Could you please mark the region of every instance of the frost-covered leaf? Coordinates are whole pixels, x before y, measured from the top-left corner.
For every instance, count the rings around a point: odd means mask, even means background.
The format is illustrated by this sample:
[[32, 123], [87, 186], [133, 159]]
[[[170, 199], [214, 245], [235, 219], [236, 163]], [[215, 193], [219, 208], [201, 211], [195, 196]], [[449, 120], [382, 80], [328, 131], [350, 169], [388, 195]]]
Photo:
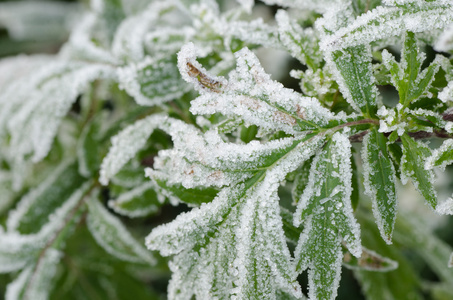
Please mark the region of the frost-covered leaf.
[[358, 258], [352, 256], [347, 250], [344, 254], [343, 259], [343, 265], [350, 269], [357, 270], [361, 270], [382, 272], [386, 272], [391, 271], [399, 267], [397, 262], [386, 257], [384, 257], [371, 250], [362, 247], [362, 255]]
[[46, 250], [36, 263], [24, 269], [14, 281], [7, 286], [5, 298], [7, 300], [24, 300], [29, 299], [44, 300], [48, 298], [52, 288], [55, 283], [55, 276], [57, 272], [57, 265], [61, 259], [62, 253], [55, 249], [51, 248]]
[[[11, 162], [18, 167], [18, 173], [27, 156], [31, 156], [31, 162], [41, 161], [48, 153], [63, 117], [67, 114], [78, 95], [86, 89], [91, 81], [102, 78], [111, 78], [114, 72], [112, 67], [99, 64], [64, 61], [57, 61], [36, 71], [16, 84], [10, 85], [0, 98], [2, 109], [0, 114], [7, 122], [7, 128], [11, 137], [9, 144], [9, 154]], [[21, 174], [17, 174], [18, 182]], [[20, 186], [20, 182], [16, 184]]]
[[284, 10], [279, 10], [275, 16], [279, 27], [279, 37], [282, 43], [292, 56], [296, 58], [302, 63], [315, 70], [319, 67], [322, 60], [322, 56], [319, 47], [319, 39], [311, 28], [304, 29], [294, 20], [292, 20]]
[[169, 288], [169, 299], [190, 299], [193, 294], [201, 299], [228, 298], [235, 296], [240, 299], [275, 299], [276, 290], [281, 289], [296, 297], [301, 297], [300, 289], [295, 281], [296, 274], [290, 262], [290, 255], [286, 245], [282, 221], [280, 217], [277, 192], [279, 184], [287, 175], [314, 153], [321, 143], [321, 138], [307, 137], [300, 140], [297, 146], [274, 156], [274, 162], [243, 183], [230, 187], [225, 187], [219, 192], [214, 200], [177, 217], [173, 222], [155, 228], [145, 240], [148, 248], [160, 251], [162, 255], [177, 254], [170, 265], [173, 275]]
[[115, 34], [112, 44], [112, 52], [120, 61], [127, 61], [138, 62], [144, 59], [145, 55], [144, 48], [144, 40], [151, 27], [165, 11], [171, 10], [175, 5], [170, 1], [157, 1], [150, 4], [149, 7], [142, 12], [134, 16], [131, 16], [125, 19], [119, 26]]
[[122, 130], [121, 132], [112, 138], [112, 145], [109, 150], [101, 165], [99, 182], [104, 185], [107, 185], [109, 181], [129, 160], [133, 158], [138, 151], [144, 147], [148, 138], [158, 125], [164, 121], [166, 117], [162, 115], [153, 115], [153, 116], [140, 120]]
[[9, 36], [15, 40], [51, 41], [64, 41], [68, 34], [69, 29], [81, 12], [79, 4], [74, 3], [47, 1], [19, 1], [10, 1], [0, 3], [0, 25], [7, 29]]
[[420, 52], [417, 43], [414, 32], [406, 32], [401, 57], [400, 63], [397, 63], [392, 55], [388, 51], [384, 50], [382, 53], [383, 63], [390, 72], [393, 85], [397, 88], [400, 98], [400, 103], [406, 108], [410, 103], [415, 101], [426, 94], [431, 86], [431, 84], [440, 66], [439, 60], [437, 59], [429, 65], [426, 69], [421, 72], [421, 67], [425, 57], [424, 53]]
[[342, 239], [350, 252], [357, 257], [361, 256], [360, 230], [352, 211], [350, 196], [351, 196], [351, 180], [352, 172], [350, 164], [351, 146], [347, 137], [340, 133], [335, 133], [332, 138], [323, 149], [314, 158], [310, 172], [308, 184], [298, 204], [294, 219], [294, 225], [298, 226], [303, 222], [304, 228], [295, 252], [296, 264], [296, 270], [300, 273], [309, 267], [309, 299], [335, 299], [340, 278], [342, 260], [343, 256], [341, 248]]
[[69, 198], [72, 194], [78, 190], [85, 180], [79, 175], [77, 163], [73, 162], [64, 162], [37, 187], [24, 196], [22, 198], [15, 209], [10, 211], [7, 221], [7, 225], [8, 231], [15, 231], [25, 234], [37, 233], [43, 225], [49, 221], [49, 216]]
[[178, 183], [174, 183], [170, 184], [168, 179], [162, 174], [158, 174], [158, 172], [147, 169], [146, 172], [147, 176], [148, 176], [155, 181], [157, 185], [161, 188], [160, 192], [171, 200], [181, 201], [185, 203], [198, 206], [199, 204], [211, 202], [215, 198], [219, 190], [215, 188], [211, 187], [203, 187], [185, 188], [182, 184]]
[[453, 196], [451, 197], [450, 197], [446, 200], [438, 204], [436, 208], [436, 212], [443, 215], [453, 215]]
[[321, 49], [330, 51], [365, 44], [382, 39], [395, 36], [401, 36], [405, 31], [418, 32], [444, 28], [453, 22], [453, 7], [450, 1], [446, 0], [439, 0], [435, 1], [419, 1], [417, 5], [407, 2], [401, 4], [396, 6], [380, 6], [359, 16], [350, 24], [340, 29], [333, 34], [325, 38], [321, 44]]
[[288, 7], [292, 8], [303, 9], [314, 10], [314, 11], [322, 13], [329, 9], [333, 5], [340, 3], [343, 0], [263, 0], [263, 2], [269, 5], [276, 5], [284, 7]]
[[407, 183], [408, 179], [412, 179], [412, 182], [416, 188], [424, 197], [432, 209], [436, 209], [437, 203], [437, 194], [433, 186], [434, 180], [434, 174], [432, 170], [425, 170], [425, 163], [428, 157], [431, 156], [431, 152], [430, 148], [421, 142], [414, 140], [406, 133], [401, 136], [403, 148], [403, 156], [401, 160], [401, 180], [403, 184]]
[[382, 133], [378, 132], [377, 128], [373, 128], [365, 137], [363, 140], [362, 157], [364, 173], [364, 177], [365, 193], [372, 198], [373, 208], [373, 212], [381, 234], [386, 243], [390, 245], [397, 211], [396, 193], [395, 188], [396, 181], [395, 170], [387, 149], [387, 139]]
[[170, 56], [159, 59], [147, 57], [143, 60], [137, 63], [132, 63], [122, 68], [117, 69], [120, 87], [133, 97], [136, 102], [141, 105], [157, 105], [170, 100], [180, 97], [189, 90], [189, 86], [180, 79], [180, 75], [176, 65], [176, 60], [174, 56]]
[[377, 89], [375, 85], [375, 80], [372, 72], [371, 55], [371, 51], [370, 47], [361, 45], [340, 50], [334, 51], [328, 54], [331, 57], [327, 58], [332, 61], [334, 73], [341, 91], [348, 101], [357, 111], [361, 111], [365, 116], [374, 117], [376, 112], [377, 98]]
[[51, 216], [46, 224], [39, 229], [37, 233], [22, 235], [17, 232], [0, 232], [0, 273], [15, 271], [21, 269], [27, 265], [31, 264], [39, 258], [44, 248], [51, 246], [52, 242], [57, 242], [54, 239], [67, 224], [68, 220], [68, 216], [74, 209], [81, 200], [89, 187], [89, 183], [85, 183], [75, 191], [70, 196]]
[[99, 147], [100, 139], [101, 122], [100, 118], [91, 120], [85, 125], [78, 140], [77, 147], [77, 156], [79, 165], [78, 168], [79, 173], [85, 177], [89, 177], [95, 174], [98, 170], [101, 162], [100, 151]]
[[327, 124], [332, 119], [336, 119], [335, 115], [325, 108], [314, 98], [304, 97], [290, 89], [284, 88], [281, 84], [270, 79], [269, 75], [265, 73], [256, 56], [249, 50], [245, 48], [235, 53], [237, 61], [237, 69], [230, 72], [228, 81], [222, 77], [216, 77], [209, 74], [196, 60], [197, 50], [193, 44], [186, 44], [178, 54], [178, 64], [181, 74], [186, 81], [192, 83], [201, 94], [198, 98], [192, 101], [191, 112], [195, 114], [209, 114], [220, 113], [225, 116], [242, 118], [246, 123], [256, 125], [266, 130], [280, 130], [290, 133], [319, 127]]
[[122, 260], [137, 263], [142, 263], [154, 265], [156, 262], [155, 258], [137, 241], [132, 236], [130, 232], [126, 229], [119, 219], [112, 214], [101, 204], [97, 198], [93, 196], [87, 201], [89, 212], [87, 216], [87, 226], [97, 243], [109, 253], [114, 256]]
[[132, 217], [141, 217], [149, 215], [157, 211], [162, 204], [163, 200], [163, 197], [156, 193], [156, 186], [151, 182], [147, 182], [127, 192], [121, 194], [117, 199], [110, 200], [107, 205], [117, 213], [125, 216]]
[[452, 163], [453, 163], [453, 139], [448, 139], [443, 142], [443, 143], [439, 148], [431, 152], [433, 154], [426, 159], [425, 168], [426, 170], [430, 170], [437, 166], [441, 168], [443, 170], [445, 170], [446, 166]]
[[261, 45], [261, 46], [278, 49], [282, 48], [279, 41], [277, 29], [273, 26], [266, 24], [261, 18], [250, 21], [252, 22], [240, 21], [231, 22], [228, 27], [228, 34], [230, 34], [234, 37], [239, 39], [249, 44]]

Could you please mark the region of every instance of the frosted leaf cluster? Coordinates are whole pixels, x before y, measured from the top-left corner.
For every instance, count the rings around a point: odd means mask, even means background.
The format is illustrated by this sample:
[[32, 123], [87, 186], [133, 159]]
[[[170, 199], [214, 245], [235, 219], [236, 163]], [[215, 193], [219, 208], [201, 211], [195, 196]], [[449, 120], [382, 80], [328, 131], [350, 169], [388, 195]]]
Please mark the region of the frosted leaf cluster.
[[[453, 163], [453, 67], [450, 61], [453, 9], [452, 1], [392, 0], [352, 1], [336, 0], [265, 0], [257, 6], [253, 0], [222, 1], [208, 0], [93, 0], [85, 13], [80, 12], [63, 47], [57, 55], [24, 55], [0, 60], [0, 213], [9, 210], [4, 229], [0, 227], [0, 273], [18, 273], [6, 289], [6, 299], [53, 298], [53, 288], [66, 297], [71, 290], [81, 291], [80, 297], [87, 297], [78, 277], [87, 277], [102, 299], [124, 294], [124, 285], [139, 286], [167, 275], [166, 262], [172, 274], [167, 291], [168, 299], [304, 299], [299, 275], [308, 271], [308, 299], [332, 300], [337, 297], [342, 266], [352, 269], [366, 299], [399, 299], [411, 294], [416, 298], [452, 282], [450, 248], [411, 215], [397, 213], [399, 180], [404, 184], [411, 182], [434, 212], [444, 215], [453, 214], [452, 198], [439, 202], [435, 175]], [[34, 12], [37, 6], [29, 4], [0, 4], [0, 8], [22, 12], [16, 21], [0, 10], [0, 18], [13, 38], [24, 38], [34, 30], [26, 29], [44, 16], [59, 24], [72, 24], [72, 16], [63, 17], [48, 3], [48, 12]], [[442, 283], [420, 285], [406, 258], [397, 252], [401, 244], [421, 257]], [[152, 215], [179, 205], [185, 210], [172, 220]], [[52, 38], [60, 42], [65, 31], [62, 25]], [[440, 148], [427, 142], [431, 137], [444, 140]], [[433, 57], [424, 53], [428, 48], [439, 52]], [[143, 242], [133, 236], [149, 232]], [[79, 253], [79, 245], [87, 246], [87, 255]], [[272, 74], [272, 65], [277, 65], [280, 74]], [[363, 194], [371, 198], [370, 205], [361, 199]], [[396, 278], [405, 282], [401, 286], [393, 284]], [[77, 6], [63, 5], [65, 11]], [[278, 5], [277, 13], [269, 5]]]

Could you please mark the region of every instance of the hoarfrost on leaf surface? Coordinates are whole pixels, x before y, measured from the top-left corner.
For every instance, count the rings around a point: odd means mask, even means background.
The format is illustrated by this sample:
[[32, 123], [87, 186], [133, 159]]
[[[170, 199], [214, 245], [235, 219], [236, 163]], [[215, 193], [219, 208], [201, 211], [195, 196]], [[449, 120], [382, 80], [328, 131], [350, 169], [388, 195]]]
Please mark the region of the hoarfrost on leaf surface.
[[397, 211], [396, 186], [395, 188], [396, 180], [395, 169], [387, 151], [387, 138], [374, 127], [363, 139], [362, 157], [364, 173], [364, 177], [365, 193], [372, 198], [373, 208], [373, 212], [382, 237], [390, 245]]
[[5, 298], [7, 300], [29, 299], [44, 300], [48, 299], [54, 283], [57, 272], [57, 266], [63, 253], [55, 249], [51, 248], [52, 249], [47, 249], [37, 262], [36, 264], [29, 266], [22, 271], [16, 279], [7, 286]]
[[340, 29], [331, 35], [325, 37], [321, 43], [321, 49], [331, 51], [354, 46], [366, 44], [381, 39], [394, 36], [400, 36], [404, 31], [419, 32], [444, 28], [453, 22], [453, 7], [451, 1], [442, 0], [419, 3], [420, 7], [413, 6], [411, 3], [405, 3], [400, 6], [380, 6], [359, 16], [350, 24]]
[[249, 297], [259, 299], [275, 299], [276, 289], [281, 289], [299, 299], [302, 295], [296, 280], [296, 274], [291, 263], [291, 259], [282, 226], [283, 226], [279, 211], [277, 189], [288, 173], [296, 169], [302, 162], [310, 157], [322, 143], [323, 138], [313, 137], [301, 138], [296, 146], [281, 152], [276, 152], [272, 157], [274, 162], [261, 170], [256, 170], [254, 176], [244, 182], [233, 187], [225, 187], [218, 194], [214, 200], [179, 216], [173, 222], [155, 228], [145, 240], [149, 249], [158, 250], [164, 255], [176, 254], [171, 264], [173, 276], [169, 286], [169, 298], [174, 299], [189, 299], [193, 295], [203, 299], [235, 297], [241, 299]]
[[155, 258], [142, 246], [142, 244], [135, 240], [130, 233], [119, 220], [104, 207], [95, 196], [99, 193], [93, 192], [93, 194], [87, 202], [89, 210], [87, 217], [87, 226], [97, 243], [109, 253], [118, 258], [126, 261], [138, 263], [144, 263], [154, 265], [156, 262]]
[[298, 226], [303, 223], [304, 228], [295, 252], [296, 262], [296, 270], [300, 273], [309, 267], [309, 299], [335, 299], [341, 272], [341, 264], [343, 256], [341, 248], [342, 240], [353, 256], [360, 257], [362, 252], [359, 226], [353, 214], [350, 197], [352, 192], [351, 183], [352, 172], [350, 163], [351, 147], [349, 140], [344, 134], [337, 132], [322, 150], [314, 158], [310, 172], [308, 184], [301, 197], [294, 215], [294, 225]]
[[322, 106], [317, 99], [302, 96], [294, 91], [286, 88], [281, 84], [270, 79], [269, 75], [265, 73], [256, 56], [249, 49], [245, 48], [235, 53], [237, 64], [236, 70], [230, 72], [228, 82], [223, 78], [210, 75], [196, 60], [196, 49], [193, 44], [186, 44], [178, 54], [178, 65], [183, 78], [194, 85], [201, 95], [192, 101], [191, 112], [195, 114], [209, 114], [220, 113], [226, 116], [242, 118], [246, 123], [256, 125], [267, 130], [281, 130], [291, 134], [325, 125], [331, 120], [339, 118]]

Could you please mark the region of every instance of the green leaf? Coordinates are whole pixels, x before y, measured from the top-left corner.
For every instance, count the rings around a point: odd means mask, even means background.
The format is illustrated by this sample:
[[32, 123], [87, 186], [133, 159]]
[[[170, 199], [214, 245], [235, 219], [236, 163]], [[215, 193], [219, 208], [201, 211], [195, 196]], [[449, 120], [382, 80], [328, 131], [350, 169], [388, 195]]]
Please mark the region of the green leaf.
[[295, 172], [297, 172], [294, 181], [293, 185], [292, 194], [293, 203], [297, 204], [300, 200], [303, 193], [308, 183], [309, 176], [310, 172], [310, 168], [312, 164], [313, 158], [310, 158], [310, 159], [306, 161], [300, 169]]
[[335, 50], [369, 43], [383, 39], [396, 36], [402, 36], [405, 31], [418, 32], [423, 32], [431, 30], [444, 28], [453, 22], [453, 8], [451, 3], [443, 1], [430, 1], [418, 2], [419, 5], [414, 5], [409, 1], [399, 3], [396, 7], [394, 1], [392, 6], [379, 6], [369, 12], [358, 17], [351, 23], [347, 26], [340, 29], [330, 36], [326, 37], [321, 43], [321, 49]]
[[189, 90], [189, 86], [185, 82], [181, 80], [179, 72], [176, 63], [176, 55], [159, 58], [148, 58], [137, 64], [131, 64], [117, 71], [120, 85], [128, 94], [132, 96], [139, 105], [147, 105], [145, 106], [157, 105], [180, 97]]
[[190, 204], [197, 206], [201, 205], [202, 203], [206, 203], [210, 202], [215, 198], [219, 191], [218, 189], [211, 187], [203, 188], [205, 187], [184, 188], [181, 184], [175, 183], [170, 184], [168, 179], [166, 179], [162, 176], [156, 176], [154, 171], [152, 174], [148, 173], [151, 177], [157, 184], [157, 185], [163, 189], [162, 193], [167, 197], [171, 198], [174, 197], [179, 200], [185, 203]]
[[403, 155], [401, 159], [401, 180], [405, 185], [410, 177], [413, 183], [416, 188], [424, 197], [432, 209], [436, 209], [437, 203], [437, 194], [433, 186], [434, 180], [434, 174], [432, 170], [425, 170], [425, 164], [426, 160], [431, 154], [430, 148], [424, 144], [413, 139], [406, 133], [401, 136], [403, 148]]
[[396, 177], [394, 167], [387, 151], [387, 140], [383, 133], [378, 132], [378, 130], [375, 126], [365, 137], [363, 141], [362, 155], [364, 174], [365, 193], [372, 198], [373, 208], [374, 215], [383, 239], [390, 245], [397, 211], [396, 186]]
[[310, 68], [314, 70], [318, 69], [322, 60], [321, 52], [319, 48], [319, 40], [314, 31], [310, 28], [304, 29], [294, 20], [290, 19], [285, 10], [279, 10], [275, 16], [279, 27], [279, 37], [284, 46], [287, 48], [291, 55]]
[[156, 192], [156, 187], [154, 183], [150, 182], [147, 182], [127, 192], [121, 194], [117, 199], [113, 200], [109, 200], [108, 205], [109, 207], [119, 214], [133, 218], [136, 217], [142, 217], [147, 216], [154, 213], [158, 211], [163, 201], [163, 197], [158, 195]]
[[443, 144], [439, 148], [433, 151], [432, 155], [427, 158], [426, 161], [425, 166], [424, 166], [426, 170], [430, 170], [434, 168], [435, 167], [439, 167], [443, 170], [445, 170], [446, 166], [453, 163], [453, 139], [448, 139], [443, 142]]
[[[322, 143], [323, 139], [306, 135], [295, 147], [286, 148], [286, 154], [275, 155], [267, 168], [256, 172], [253, 176], [239, 184], [227, 186], [221, 189], [214, 200], [177, 217], [173, 222], [155, 228], [146, 239], [146, 245], [153, 250], [159, 250], [163, 256], [176, 255], [172, 261], [173, 273], [169, 288], [169, 298], [196, 296], [201, 299], [228, 298], [233, 294], [240, 299], [273, 299], [277, 290], [282, 290], [296, 297], [302, 296], [296, 280], [296, 274], [292, 265], [281, 218], [277, 192], [280, 183], [305, 160], [311, 156]], [[236, 157], [232, 156], [230, 160], [236, 164]], [[241, 149], [234, 148], [231, 155]], [[250, 145], [241, 145], [246, 150]], [[229, 150], [229, 144], [222, 147]], [[159, 172], [169, 172], [165, 168]]]
[[52, 247], [56, 248], [60, 247], [61, 243], [66, 237], [68, 231], [73, 224], [73, 221], [78, 211], [77, 208], [92, 183], [88, 182], [79, 187], [69, 196], [59, 208], [54, 211], [51, 218], [40, 228], [38, 232], [30, 234], [22, 235], [13, 229], [11, 232], [0, 232], [0, 273], [15, 271], [21, 269], [26, 266], [31, 264], [35, 264], [46, 251]]
[[16, 208], [10, 212], [7, 223], [8, 229], [18, 231], [24, 234], [29, 234], [38, 232], [45, 223], [49, 222], [49, 216], [69, 198], [74, 193], [80, 188], [85, 180], [78, 172], [78, 166], [76, 162], [68, 162], [63, 163], [36, 188], [28, 193], [21, 199]]
[[357, 111], [361, 111], [366, 117], [375, 117], [376, 111], [377, 88], [374, 84], [375, 80], [372, 70], [371, 59], [371, 52], [370, 47], [364, 46], [357, 46], [332, 52], [330, 58], [333, 62], [337, 70], [336, 75], [337, 81], [343, 94], [348, 101]]
[[153, 265], [157, 262], [156, 261], [150, 252], [146, 251], [141, 244], [134, 239], [130, 233], [118, 219], [104, 208], [97, 198], [95, 193], [87, 202], [89, 212], [87, 216], [87, 225], [96, 242], [110, 254], [122, 260], [137, 263], [141, 263]]
[[79, 166], [78, 170], [80, 174], [87, 178], [93, 176], [99, 169], [101, 163], [99, 139], [99, 135], [101, 126], [100, 118], [96, 118], [91, 120], [86, 124], [81, 133], [78, 141], [77, 148], [77, 154]]
[[400, 63], [397, 63], [392, 55], [388, 51], [384, 50], [382, 53], [383, 62], [390, 72], [393, 85], [397, 88], [399, 95], [401, 104], [405, 107], [426, 95], [440, 67], [440, 59], [438, 58], [431, 63], [426, 69], [421, 72], [421, 67], [425, 57], [424, 53], [421, 53], [417, 44], [417, 40], [413, 32], [406, 32], [402, 51]]
[[296, 270], [300, 273], [309, 267], [309, 299], [335, 299], [340, 278], [341, 264], [343, 256], [341, 248], [342, 238], [349, 251], [356, 257], [361, 257], [360, 229], [353, 215], [350, 198], [351, 194], [351, 182], [352, 172], [350, 164], [351, 146], [347, 137], [337, 131], [321, 152], [314, 158], [310, 172], [309, 182], [299, 203], [294, 216], [294, 225], [298, 226], [303, 222], [304, 228], [295, 252], [296, 264]]
[[63, 253], [55, 249], [47, 249], [39, 259], [36, 264], [30, 266], [23, 270], [15, 280], [7, 286], [6, 295], [5, 300], [45, 299], [48, 298], [55, 281], [55, 277], [57, 272], [57, 265]]
[[196, 60], [197, 56], [197, 50], [194, 45], [189, 43], [182, 48], [178, 55], [178, 65], [183, 79], [194, 85], [201, 95], [191, 102], [191, 112], [195, 114], [209, 114], [220, 113], [226, 116], [239, 118], [248, 124], [256, 125], [262, 129], [272, 131], [283, 131], [290, 134], [302, 131], [312, 130], [325, 125], [332, 119], [341, 119], [322, 106], [317, 99], [303, 96], [273, 80], [264, 70], [255, 54], [246, 48], [235, 53], [237, 64], [236, 69], [230, 72], [228, 81], [224, 78], [210, 75]]

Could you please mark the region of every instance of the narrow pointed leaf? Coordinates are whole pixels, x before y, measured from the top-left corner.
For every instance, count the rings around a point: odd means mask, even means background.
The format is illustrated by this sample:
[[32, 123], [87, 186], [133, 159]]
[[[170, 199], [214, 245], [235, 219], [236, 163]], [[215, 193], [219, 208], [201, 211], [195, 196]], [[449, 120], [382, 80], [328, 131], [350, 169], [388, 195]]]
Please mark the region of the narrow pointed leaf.
[[408, 1], [396, 6], [380, 6], [356, 18], [352, 23], [347, 26], [342, 28], [324, 40], [321, 44], [321, 48], [334, 50], [363, 44], [395, 36], [401, 36], [405, 31], [420, 32], [443, 28], [453, 22], [453, 8], [450, 2], [444, 1], [418, 2], [418, 5], [414, 5]]
[[148, 57], [138, 63], [133, 63], [118, 70], [118, 75], [120, 87], [124, 89], [129, 95], [131, 95], [138, 104], [147, 106], [160, 104], [167, 101], [175, 99], [180, 97], [189, 90], [189, 86], [185, 82], [181, 80], [179, 72], [176, 66], [176, 60], [175, 56], [171, 56], [158, 59], [153, 59]]
[[119, 214], [133, 218], [136, 217], [143, 217], [151, 214], [157, 212], [162, 204], [162, 202], [160, 198], [156, 192], [156, 188], [155, 184], [151, 182], [147, 182], [127, 192], [120, 195], [117, 199], [113, 200], [109, 200], [108, 205], [109, 207]]
[[387, 151], [387, 140], [383, 134], [378, 132], [377, 128], [373, 128], [365, 137], [363, 141], [362, 155], [364, 174], [365, 193], [371, 197], [373, 202], [373, 212], [381, 234], [386, 243], [390, 244], [391, 240], [397, 211], [396, 192], [395, 188], [396, 178], [394, 167]]
[[137, 241], [132, 236], [120, 221], [105, 208], [103, 206], [96, 197], [92, 196], [87, 203], [88, 204], [89, 212], [87, 218], [87, 225], [96, 242], [110, 254], [122, 260], [138, 263], [142, 263], [154, 265], [156, 261], [152, 255]]
[[437, 166], [444, 170], [445, 170], [446, 166], [453, 163], [453, 139], [448, 139], [443, 142], [443, 144], [439, 148], [433, 151], [431, 156], [430, 156], [426, 159], [425, 168], [426, 170], [430, 170]]
[[39, 259], [36, 264], [30, 266], [23, 270], [15, 280], [7, 286], [5, 298], [7, 300], [25, 300], [34, 299], [41, 300], [48, 299], [50, 293], [55, 283], [55, 278], [57, 271], [57, 265], [59, 262], [62, 255], [60, 251], [51, 248], [46, 250], [44, 254]]
[[100, 120], [96, 119], [90, 121], [84, 128], [78, 141], [77, 148], [77, 154], [79, 165], [79, 173], [85, 177], [90, 177], [95, 174], [98, 170], [101, 162], [99, 142], [99, 134], [101, 125]]
[[406, 133], [401, 136], [401, 140], [403, 145], [403, 154], [401, 166], [401, 179], [403, 183], [407, 182], [409, 178], [413, 180], [412, 181], [417, 190], [422, 194], [429, 205], [434, 209], [436, 209], [437, 203], [437, 194], [433, 186], [434, 180], [434, 175], [432, 170], [425, 170], [425, 163], [427, 158], [432, 155], [429, 147], [422, 143], [414, 140]]
[[[350, 198], [351, 194], [351, 179], [352, 173], [350, 164], [351, 146], [347, 137], [340, 133], [335, 133], [332, 138], [318, 155], [314, 158], [310, 173], [309, 182], [299, 203], [294, 216], [294, 225], [299, 225], [303, 222], [304, 228], [295, 251], [296, 267], [299, 273], [309, 267], [309, 299], [335, 299], [340, 278], [341, 264], [343, 257], [341, 248], [342, 238], [349, 251], [356, 257], [361, 257], [360, 229], [353, 215]], [[322, 236], [318, 232], [323, 232]]]
[[35, 233], [39, 231], [43, 225], [49, 221], [49, 216], [69, 198], [72, 194], [78, 190], [84, 181], [83, 177], [79, 175], [78, 170], [77, 162], [64, 162], [35, 189], [30, 192], [23, 197], [15, 209], [10, 212], [7, 222], [8, 231], [17, 231], [26, 234]]
[[365, 46], [357, 46], [332, 52], [330, 58], [335, 66], [336, 70], [335, 73], [340, 89], [348, 101], [357, 111], [361, 111], [365, 115], [371, 117], [375, 116], [377, 108], [376, 109], [377, 89], [374, 83], [375, 81], [372, 71], [371, 58], [371, 51], [369, 47]]

